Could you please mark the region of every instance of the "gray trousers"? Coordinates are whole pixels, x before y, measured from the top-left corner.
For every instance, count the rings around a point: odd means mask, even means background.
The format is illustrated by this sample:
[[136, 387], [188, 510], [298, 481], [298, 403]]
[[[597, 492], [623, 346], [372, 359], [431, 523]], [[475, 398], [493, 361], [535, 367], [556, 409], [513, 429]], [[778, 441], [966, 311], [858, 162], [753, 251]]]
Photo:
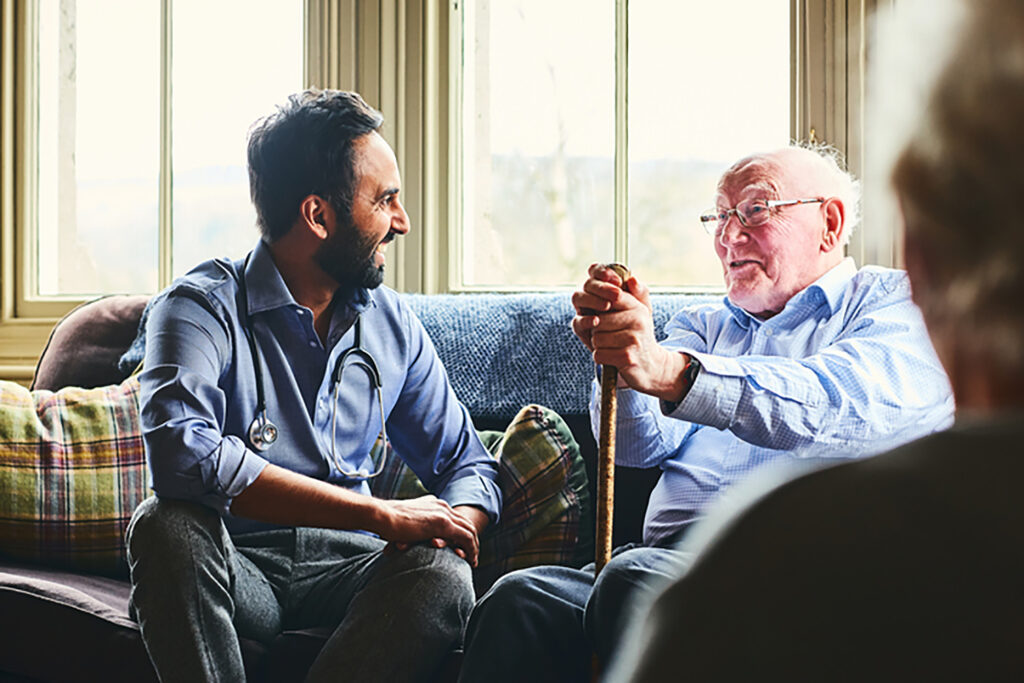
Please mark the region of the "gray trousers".
[[136, 509], [126, 534], [132, 585], [131, 606], [150, 657], [161, 681], [245, 681], [239, 636], [269, 643], [281, 630], [324, 626], [335, 629], [308, 673], [308, 681], [386, 681], [390, 683], [431, 680], [448, 652], [459, 645], [474, 599], [470, 566], [450, 550], [415, 546], [406, 551], [385, 551], [383, 540], [353, 532], [304, 528], [284, 529], [230, 536], [217, 513], [199, 504], [149, 498]]

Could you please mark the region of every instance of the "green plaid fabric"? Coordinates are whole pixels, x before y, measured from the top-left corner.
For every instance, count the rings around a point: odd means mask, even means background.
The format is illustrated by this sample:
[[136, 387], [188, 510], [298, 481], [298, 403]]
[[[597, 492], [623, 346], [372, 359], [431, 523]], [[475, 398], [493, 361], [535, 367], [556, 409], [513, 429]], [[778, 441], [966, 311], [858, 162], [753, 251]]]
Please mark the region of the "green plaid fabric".
[[[515, 569], [544, 564], [580, 566], [593, 559], [593, 516], [588, 494], [586, 470], [577, 444], [568, 427], [559, 415], [550, 409], [530, 404], [519, 412], [504, 432], [480, 432], [481, 439], [499, 463], [499, 481], [504, 497], [500, 523], [486, 530], [482, 538], [479, 565], [474, 573], [477, 592], [482, 592], [504, 573]], [[407, 498], [425, 495], [428, 491], [397, 456], [385, 464], [385, 469], [372, 485], [374, 495], [386, 498]]]
[[138, 381], [132, 377], [122, 384], [94, 389], [66, 388], [57, 392], [41, 391], [31, 392], [17, 384], [0, 380], [0, 553], [10, 558], [123, 577], [127, 575], [123, 536], [134, 508], [148, 495], [147, 471], [138, 418]]

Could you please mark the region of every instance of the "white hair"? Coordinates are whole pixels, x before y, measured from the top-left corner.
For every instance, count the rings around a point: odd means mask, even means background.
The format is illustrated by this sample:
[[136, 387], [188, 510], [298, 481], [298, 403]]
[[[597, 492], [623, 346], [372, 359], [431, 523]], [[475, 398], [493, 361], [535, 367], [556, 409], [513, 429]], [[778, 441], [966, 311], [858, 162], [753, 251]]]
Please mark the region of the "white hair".
[[845, 213], [843, 236], [843, 245], [847, 244], [854, 229], [859, 225], [861, 218], [860, 206], [861, 202], [861, 182], [849, 172], [844, 158], [841, 152], [833, 146], [823, 142], [802, 142], [795, 142], [790, 146], [809, 151], [817, 155], [822, 161], [835, 195], [843, 202]]

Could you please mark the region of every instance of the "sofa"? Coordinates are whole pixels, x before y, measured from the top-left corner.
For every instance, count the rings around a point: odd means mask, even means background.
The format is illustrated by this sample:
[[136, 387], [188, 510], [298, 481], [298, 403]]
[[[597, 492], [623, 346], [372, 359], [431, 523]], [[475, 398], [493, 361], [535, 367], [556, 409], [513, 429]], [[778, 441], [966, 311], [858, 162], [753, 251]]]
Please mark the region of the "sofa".
[[[38, 524], [33, 542], [44, 551], [42, 558], [28, 561], [5, 544], [0, 518], [0, 611], [5, 617], [4, 637], [0, 639], [0, 681], [141, 681], [156, 680], [136, 626], [128, 614], [129, 585], [123, 558], [123, 530], [134, 506], [147, 492], [139, 477], [144, 467], [137, 442], [130, 447], [99, 437], [103, 453], [117, 459], [112, 476], [85, 493], [69, 484], [66, 492], [48, 492], [48, 498], [66, 506], [71, 497], [115, 498], [115, 511], [102, 530], [62, 519], [60, 529]], [[594, 367], [587, 351], [570, 332], [572, 309], [566, 293], [532, 293], [524, 294], [402, 295], [423, 323], [443, 360], [454, 388], [481, 432], [499, 438], [525, 417], [543, 418], [541, 407], [528, 414], [522, 408], [534, 403], [560, 415], [569, 430], [559, 438], [568, 458], [580, 459], [587, 478], [572, 514], [559, 521], [561, 534], [571, 533], [576, 554], [563, 563], [581, 565], [592, 552], [594, 487], [597, 449], [590, 427], [588, 404]], [[38, 364], [32, 386], [33, 409], [40, 411], [42, 402], [73, 401], [77, 391], [101, 392], [119, 402], [137, 400], [137, 387], [128, 376], [142, 352], [139, 330], [149, 297], [106, 297], [76, 309], [56, 326]], [[284, 633], [270, 646], [243, 640], [243, 654], [251, 680], [279, 681], [300, 680], [328, 634], [314, 629]], [[646, 502], [659, 471], [617, 468], [614, 544], [639, 541]], [[18, 479], [17, 469], [4, 469], [4, 458], [31, 460], [33, 453], [10, 443], [10, 434], [0, 441], [0, 501], [39, 494], [46, 481]], [[657, 294], [652, 297], [658, 334], [670, 316], [685, 305], [718, 300], [712, 296]], [[70, 538], [111, 537], [111, 527], [118, 541], [89, 555], [46, 553]], [[498, 563], [483, 587], [503, 571], [547, 560], [543, 538], [533, 540], [533, 552], [519, 553], [517, 562]], [[453, 680], [459, 664], [456, 652], [438, 679]], [[135, 435], [137, 423], [124, 426]]]

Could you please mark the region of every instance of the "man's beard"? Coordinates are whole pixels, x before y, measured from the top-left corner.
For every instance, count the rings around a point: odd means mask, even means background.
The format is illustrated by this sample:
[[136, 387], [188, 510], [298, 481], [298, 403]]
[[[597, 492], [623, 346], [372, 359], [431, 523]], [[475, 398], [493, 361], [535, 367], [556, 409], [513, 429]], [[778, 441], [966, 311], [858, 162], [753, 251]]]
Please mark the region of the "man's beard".
[[354, 224], [350, 220], [345, 227], [341, 227], [317, 249], [314, 258], [318, 265], [343, 288], [348, 289], [366, 288], [373, 289], [382, 284], [384, 276], [384, 265], [376, 266], [374, 260], [377, 244], [368, 237], [359, 233]]

